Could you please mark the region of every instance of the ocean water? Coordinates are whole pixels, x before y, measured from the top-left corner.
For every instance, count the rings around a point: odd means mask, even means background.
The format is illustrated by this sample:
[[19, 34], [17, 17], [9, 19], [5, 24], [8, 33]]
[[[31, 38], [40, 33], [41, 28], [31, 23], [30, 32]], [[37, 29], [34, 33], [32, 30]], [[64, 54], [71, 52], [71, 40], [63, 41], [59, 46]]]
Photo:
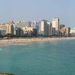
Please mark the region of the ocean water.
[[15, 44], [0, 46], [0, 72], [8, 73], [12, 73], [16, 75], [75, 75], [75, 40], [61, 40], [63, 41], [58, 41], [42, 42], [33, 43], [23, 44]]

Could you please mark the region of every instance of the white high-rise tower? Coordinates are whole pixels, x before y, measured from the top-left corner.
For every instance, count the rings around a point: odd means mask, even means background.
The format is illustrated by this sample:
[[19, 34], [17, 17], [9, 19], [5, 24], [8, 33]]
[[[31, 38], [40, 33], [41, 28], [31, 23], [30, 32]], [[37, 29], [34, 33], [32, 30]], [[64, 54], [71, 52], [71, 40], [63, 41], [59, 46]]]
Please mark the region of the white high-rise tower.
[[53, 18], [52, 19], [52, 27], [55, 28], [55, 35], [59, 35], [59, 18], [55, 17]]

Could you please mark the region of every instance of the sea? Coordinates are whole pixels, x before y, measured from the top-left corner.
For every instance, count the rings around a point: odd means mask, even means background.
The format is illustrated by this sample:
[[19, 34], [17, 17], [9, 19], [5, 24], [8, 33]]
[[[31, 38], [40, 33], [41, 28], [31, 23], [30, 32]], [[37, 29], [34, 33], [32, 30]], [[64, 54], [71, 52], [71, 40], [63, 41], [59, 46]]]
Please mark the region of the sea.
[[72, 40], [63, 40], [53, 41], [41, 42], [25, 43], [26, 44], [22, 43], [19, 43], [7, 45], [0, 45], [0, 73], [11, 73], [15, 75], [75, 75], [75, 41], [74, 39]]

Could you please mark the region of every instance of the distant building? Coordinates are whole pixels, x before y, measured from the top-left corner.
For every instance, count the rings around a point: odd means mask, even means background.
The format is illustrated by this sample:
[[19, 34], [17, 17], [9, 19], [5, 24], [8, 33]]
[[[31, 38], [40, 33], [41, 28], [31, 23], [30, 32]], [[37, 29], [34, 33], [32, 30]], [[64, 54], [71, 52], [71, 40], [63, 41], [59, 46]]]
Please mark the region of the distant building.
[[33, 29], [33, 36], [37, 36], [37, 29]]
[[5, 23], [4, 23], [0, 25], [0, 28], [6, 30], [6, 35], [7, 33], [7, 27]]
[[16, 27], [15, 29], [16, 33], [17, 36], [21, 36], [24, 35], [23, 30], [20, 28]]
[[60, 24], [59, 31], [59, 36], [66, 35], [62, 33], [62, 31], [63, 33], [62, 28], [64, 29], [65, 25], [64, 24]]
[[22, 27], [22, 29], [25, 36], [27, 33], [28, 36], [32, 36], [33, 30], [33, 28], [31, 27]]
[[65, 36], [70, 36], [70, 27], [66, 27], [66, 31]]
[[55, 36], [55, 32], [56, 32], [55, 28], [52, 27], [51, 30], [52, 36]]
[[64, 27], [66, 26], [64, 24], [60, 24], [60, 29], [59, 27], [60, 30]]
[[0, 28], [4, 28], [2, 29], [6, 30], [6, 34], [14, 34], [13, 21], [10, 21], [4, 24], [2, 24], [1, 23]]
[[1, 28], [0, 29], [0, 36], [2, 36], [6, 35], [6, 30]]
[[34, 25], [38, 24], [37, 23], [36, 21], [31, 21], [31, 26]]
[[55, 28], [55, 35], [59, 35], [59, 18], [55, 17], [53, 18], [52, 19], [52, 27]]
[[70, 36], [75, 36], [75, 28], [71, 29], [70, 30]]
[[70, 36], [70, 28], [68, 27], [64, 27], [60, 30], [62, 35], [63, 36]]
[[51, 23], [50, 22], [46, 20], [43, 20], [39, 22], [39, 34], [45, 36], [46, 36], [50, 35], [50, 31], [51, 25], [50, 26]]
[[8, 21], [7, 24], [11, 25], [16, 24], [12, 21]]
[[28, 26], [26, 27], [31, 27], [31, 22], [29, 21], [18, 21], [16, 25], [16, 27], [22, 28], [23, 27]]
[[31, 26], [32, 28], [36, 28], [37, 22], [35, 21], [31, 21]]
[[13, 21], [9, 21], [9, 23], [8, 21], [6, 25], [7, 27], [7, 32], [6, 30], [7, 34], [14, 34], [14, 22]]
[[39, 24], [39, 34], [41, 35], [45, 35], [45, 26], [46, 26], [44, 21], [40, 21]]
[[39, 32], [38, 29], [39, 31], [39, 24], [35, 21], [31, 21], [31, 27], [35, 30], [36, 30], [38, 36]]
[[52, 36], [53, 32], [52, 34], [52, 23], [48, 22], [47, 22], [47, 31], [48, 35], [47, 33], [48, 36]]

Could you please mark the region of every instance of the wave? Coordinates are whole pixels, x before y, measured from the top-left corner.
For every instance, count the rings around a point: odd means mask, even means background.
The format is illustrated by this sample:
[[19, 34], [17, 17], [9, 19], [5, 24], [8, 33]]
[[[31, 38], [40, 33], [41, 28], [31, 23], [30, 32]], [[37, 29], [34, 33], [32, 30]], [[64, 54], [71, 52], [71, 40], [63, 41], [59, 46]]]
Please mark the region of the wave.
[[16, 43], [12, 44], [0, 45], [1, 47], [4, 46], [10, 46], [19, 45], [23, 46], [24, 44], [24, 46], [29, 44], [31, 43]]
[[27, 44], [23, 43], [16, 43], [14, 44], [10, 44], [13, 45], [28, 45], [28, 42]]

